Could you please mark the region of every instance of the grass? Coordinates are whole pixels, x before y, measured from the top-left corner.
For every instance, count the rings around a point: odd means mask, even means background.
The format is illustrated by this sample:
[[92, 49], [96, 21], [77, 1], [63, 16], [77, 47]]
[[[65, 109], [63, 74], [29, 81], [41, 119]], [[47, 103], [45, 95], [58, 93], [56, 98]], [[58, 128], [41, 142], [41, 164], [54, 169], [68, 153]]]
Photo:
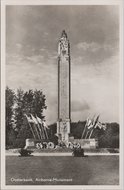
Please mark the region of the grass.
[[[81, 157], [57, 157], [53, 156], [47, 157], [41, 157], [37, 156], [25, 157], [7, 156], [6, 159], [6, 184], [9, 185], [118, 185], [119, 181], [119, 157], [117, 156], [94, 156], [79, 158]], [[41, 181], [36, 181], [36, 178], [41, 179], [51, 179], [55, 178], [60, 179], [72, 179], [72, 181], [50, 181], [45, 182]], [[11, 178], [20, 179], [27, 179], [31, 178], [32, 180], [31, 182], [27, 182], [23, 181], [19, 182], [13, 182], [12, 183]]]
[[[98, 148], [96, 149], [85, 149], [83, 150], [87, 153], [91, 152], [89, 153], [119, 153], [119, 149], [115, 148]], [[64, 147], [62, 148], [58, 147], [60, 148], [54, 149], [38, 149], [34, 148], [36, 149], [30, 148], [32, 149], [27, 148], [30, 150], [33, 150], [31, 151], [39, 153], [43, 152], [45, 153], [50, 152], [48, 153], [53, 152], [71, 152], [73, 151], [69, 148]], [[10, 149], [6, 150], [6, 153], [18, 153], [20, 149], [21, 148], [17, 148], [15, 149]]]

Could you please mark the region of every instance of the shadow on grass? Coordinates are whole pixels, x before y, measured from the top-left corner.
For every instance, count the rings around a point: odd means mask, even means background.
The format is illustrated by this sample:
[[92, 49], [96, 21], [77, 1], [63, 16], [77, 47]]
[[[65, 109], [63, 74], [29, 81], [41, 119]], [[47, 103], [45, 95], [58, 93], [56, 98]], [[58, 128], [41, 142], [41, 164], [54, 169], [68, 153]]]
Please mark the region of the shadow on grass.
[[35, 155], [20, 155], [17, 157], [33, 157]]

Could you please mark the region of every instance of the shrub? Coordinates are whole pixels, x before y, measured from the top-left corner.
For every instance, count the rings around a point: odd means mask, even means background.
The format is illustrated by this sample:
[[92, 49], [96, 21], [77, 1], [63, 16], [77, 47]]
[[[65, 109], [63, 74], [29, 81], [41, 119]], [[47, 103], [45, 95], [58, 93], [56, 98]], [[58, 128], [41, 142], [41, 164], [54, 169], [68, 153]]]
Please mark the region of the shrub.
[[82, 148], [74, 148], [73, 151], [73, 156], [76, 157], [83, 157], [84, 155], [84, 149]]
[[33, 151], [21, 148], [19, 151], [20, 155], [23, 156], [30, 156], [30, 155]]

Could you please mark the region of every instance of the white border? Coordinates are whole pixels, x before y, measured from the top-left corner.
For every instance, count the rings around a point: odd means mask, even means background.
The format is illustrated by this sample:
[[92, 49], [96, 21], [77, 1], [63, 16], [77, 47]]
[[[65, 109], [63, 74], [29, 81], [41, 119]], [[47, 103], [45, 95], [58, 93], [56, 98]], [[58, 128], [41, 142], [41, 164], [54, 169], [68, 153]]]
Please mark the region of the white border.
[[103, 190], [108, 189], [115, 190], [113, 189], [120, 190], [124, 188], [123, 183], [123, 154], [124, 154], [123, 150], [124, 146], [124, 142], [123, 137], [124, 137], [123, 122], [123, 106], [120, 106], [120, 158], [120, 185], [116, 185], [112, 186], [111, 185], [107, 186], [102, 185], [88, 185], [90, 186], [82, 185], [69, 185], [59, 186], [61, 185], [55, 186], [56, 185], [49, 186], [33, 185], [29, 186], [25, 185], [23, 186], [19, 185], [15, 185], [9, 186], [11, 185], [5, 185], [5, 129], [5, 89], [5, 51], [6, 53], [5, 44], [6, 37], [5, 39], [6, 24], [5, 22], [6, 18], [6, 14], [5, 9], [6, 5], [119, 5], [120, 7], [120, 105], [123, 105], [123, 82], [124, 78], [123, 73], [123, 59], [122, 61], [123, 55], [123, 0], [1, 0], [1, 29], [2, 27], [1, 35], [1, 39], [2, 43], [1, 44], [1, 74], [1, 146], [1, 187], [3, 190], [6, 189], [36, 189], [76, 189], [74, 190], [82, 189], [86, 190], [87, 189], [94, 190], [98, 189]]
[[5, 46], [5, 5], [2, 4], [1, 7], [1, 30], [2, 28], [1, 33], [1, 188], [4, 183], [5, 185], [5, 89], [4, 91], [5, 87], [5, 51], [6, 53]]
[[124, 131], [123, 126], [124, 128], [124, 64], [123, 66], [124, 62], [123, 60], [124, 56], [124, 51], [123, 53], [124, 49], [123, 50], [124, 46], [124, 30], [123, 25], [124, 27], [123, 23], [124, 25], [123, 20], [124, 22], [123, 17], [124, 16], [123, 13], [124, 13], [123, 10], [124, 6], [123, 8], [123, 2], [120, 7], [120, 105], [123, 105], [121, 106], [120, 107], [120, 184], [123, 190], [124, 188], [124, 179], [123, 181], [124, 173], [124, 162], [123, 164], [124, 158]]
[[122, 3], [124, 1], [122, 0], [1, 0], [2, 2], [2, 4], [9, 5], [118, 5]]

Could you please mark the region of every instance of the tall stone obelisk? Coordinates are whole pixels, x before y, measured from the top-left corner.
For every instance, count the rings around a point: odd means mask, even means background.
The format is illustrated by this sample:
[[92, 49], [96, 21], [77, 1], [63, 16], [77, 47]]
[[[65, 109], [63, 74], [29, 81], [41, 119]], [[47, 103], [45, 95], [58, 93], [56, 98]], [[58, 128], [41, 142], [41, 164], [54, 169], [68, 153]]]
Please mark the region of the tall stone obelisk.
[[71, 102], [70, 97], [70, 76], [70, 46], [68, 38], [66, 33], [63, 29], [61, 37], [59, 41], [58, 48], [58, 114], [57, 129], [57, 133], [60, 141], [67, 142], [68, 142], [69, 138], [70, 128], [70, 122], [71, 118], [70, 111], [71, 106], [70, 103]]

